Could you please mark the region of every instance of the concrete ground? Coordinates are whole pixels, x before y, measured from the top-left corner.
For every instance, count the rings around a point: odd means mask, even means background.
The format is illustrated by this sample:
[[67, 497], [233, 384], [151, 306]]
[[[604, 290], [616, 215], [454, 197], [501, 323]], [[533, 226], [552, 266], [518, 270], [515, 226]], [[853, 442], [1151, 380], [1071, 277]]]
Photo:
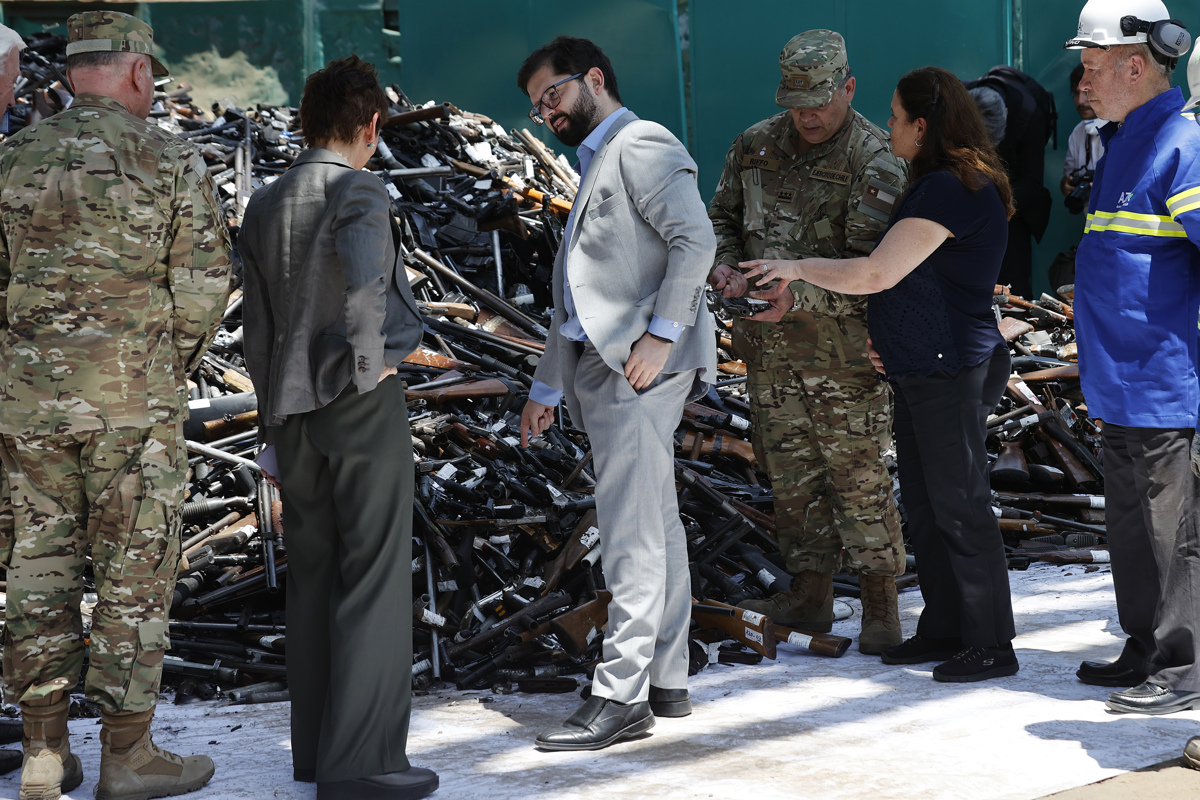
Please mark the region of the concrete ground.
[[[1030, 800], [1111, 778], [1115, 779], [1059, 796], [1071, 800], [1200, 797], [1200, 773], [1176, 767], [1147, 773], [1129, 772], [1178, 757], [1187, 738], [1200, 733], [1200, 711], [1153, 718], [1110, 714], [1104, 707], [1105, 690], [1080, 684], [1073, 673], [1082, 658], [1114, 658], [1121, 648], [1110, 575], [1106, 568], [1035, 565], [1027, 572], [1010, 572], [1019, 636], [1015, 643], [1022, 667], [1016, 676], [975, 685], [935, 684], [928, 668], [887, 666], [854, 650], [836, 660], [780, 649], [780, 659], [757, 666], [710, 666], [690, 682], [696, 711], [688, 718], [660, 720], [648, 737], [596, 753], [542, 753], [531, 747], [536, 733], [565, 719], [580, 702], [574, 695], [510, 695], [444, 690], [416, 698], [409, 743], [411, 761], [441, 773], [439, 798], [497, 800], [544, 798], [781, 798], [903, 800]], [[179, 753], [208, 752], [218, 763], [217, 775], [199, 798], [315, 798], [315, 786], [291, 782], [287, 705], [222, 707], [213, 703], [179, 707], [163, 704], [155, 728], [156, 742]], [[98, 724], [94, 719], [73, 722], [73, 748], [81, 755], [88, 780], [70, 798], [90, 798], [98, 764]], [[905, 632], [911, 634], [922, 599], [916, 590], [900, 595]], [[0, 778], [0, 798], [17, 798], [16, 774]], [[858, 617], [835, 625], [836, 634], [857, 635]]]

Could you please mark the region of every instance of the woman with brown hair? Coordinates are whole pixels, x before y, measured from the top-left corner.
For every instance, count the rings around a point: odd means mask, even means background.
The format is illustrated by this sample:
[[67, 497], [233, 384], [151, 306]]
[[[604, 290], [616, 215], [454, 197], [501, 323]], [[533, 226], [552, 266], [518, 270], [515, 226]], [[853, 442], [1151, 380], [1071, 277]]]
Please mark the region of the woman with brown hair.
[[868, 295], [869, 356], [895, 389], [895, 439], [909, 534], [921, 569], [921, 590], [926, 604], [913, 637], [882, 652], [884, 663], [905, 664], [941, 661], [932, 674], [938, 681], [967, 682], [1012, 675], [1020, 668], [1011, 645], [1015, 632], [1002, 538], [992, 512], [985, 445], [986, 419], [1003, 394], [1010, 369], [1007, 348], [996, 326], [991, 299], [1007, 243], [1007, 222], [1014, 210], [1010, 186], [974, 103], [960, 81], [949, 71], [926, 66], [900, 79], [891, 106], [892, 152], [911, 163], [910, 187], [897, 203], [889, 227], [870, 256], [851, 260], [751, 261], [740, 265], [762, 285], [779, 278], [778, 286], [757, 294], [773, 304], [762, 318], [775, 319], [793, 303], [789, 282], [798, 279], [837, 292]]

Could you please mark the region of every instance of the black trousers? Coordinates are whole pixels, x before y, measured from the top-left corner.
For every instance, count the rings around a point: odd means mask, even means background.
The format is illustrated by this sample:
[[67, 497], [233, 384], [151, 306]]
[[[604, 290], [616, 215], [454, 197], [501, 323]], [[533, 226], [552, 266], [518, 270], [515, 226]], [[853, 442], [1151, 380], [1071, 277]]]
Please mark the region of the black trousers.
[[283, 496], [284, 533], [288, 558], [287, 587], [288, 676], [292, 710], [291, 723], [294, 767], [314, 769], [319, 782], [349, 780], [408, 769], [406, 746], [411, 706], [412, 630], [411, 543], [414, 472], [410, 431], [401, 380], [393, 375], [362, 396], [352, 384], [325, 408], [288, 418], [275, 438]]
[[894, 424], [902, 499], [908, 518], [908, 530], [916, 557], [925, 607], [918, 624], [917, 635], [934, 638], [960, 638], [968, 646], [1000, 646], [1013, 640], [1015, 631], [1005, 555], [999, 527], [992, 511], [985, 440], [987, 415], [995, 409], [1008, 380], [1010, 363], [1007, 353], [998, 351], [988, 361], [955, 374], [905, 378], [898, 381]]
[[1194, 431], [1190, 429], [1163, 429], [1128, 427], [1107, 423], [1103, 427], [1106, 509], [1105, 513], [1120, 626], [1128, 636], [1119, 661], [1130, 668], [1149, 674], [1151, 682], [1177, 691], [1200, 692], [1200, 496], [1200, 480], [1191, 472], [1189, 452]]

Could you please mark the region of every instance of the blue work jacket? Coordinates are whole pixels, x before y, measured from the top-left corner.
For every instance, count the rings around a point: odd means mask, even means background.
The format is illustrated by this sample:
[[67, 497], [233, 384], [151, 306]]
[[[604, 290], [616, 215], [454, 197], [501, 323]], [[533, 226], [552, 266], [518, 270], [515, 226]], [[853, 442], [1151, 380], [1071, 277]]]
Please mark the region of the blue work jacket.
[[1078, 250], [1074, 305], [1082, 386], [1090, 416], [1123, 426], [1157, 428], [1196, 428], [1200, 400], [1198, 376], [1198, 327], [1200, 316], [1200, 127], [1191, 114], [1181, 114], [1185, 99], [1176, 87], [1132, 111], [1121, 126], [1111, 123], [1100, 132], [1107, 152], [1097, 165], [1084, 236]]

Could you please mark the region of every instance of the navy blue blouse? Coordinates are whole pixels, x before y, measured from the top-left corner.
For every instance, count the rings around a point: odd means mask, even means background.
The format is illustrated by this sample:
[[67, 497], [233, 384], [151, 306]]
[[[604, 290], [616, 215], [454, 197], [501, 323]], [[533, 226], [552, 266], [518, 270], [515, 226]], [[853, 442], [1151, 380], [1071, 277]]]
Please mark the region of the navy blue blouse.
[[981, 364], [1004, 342], [993, 314], [992, 297], [1007, 244], [1008, 226], [1004, 205], [993, 183], [989, 181], [977, 192], [966, 187], [951, 171], [936, 171], [914, 181], [894, 212], [889, 228], [905, 217], [928, 219], [945, 226], [953, 235], [893, 288], [869, 296], [868, 327], [872, 341], [881, 356], [890, 381], [914, 375], [927, 376], [940, 371], [950, 374]]

